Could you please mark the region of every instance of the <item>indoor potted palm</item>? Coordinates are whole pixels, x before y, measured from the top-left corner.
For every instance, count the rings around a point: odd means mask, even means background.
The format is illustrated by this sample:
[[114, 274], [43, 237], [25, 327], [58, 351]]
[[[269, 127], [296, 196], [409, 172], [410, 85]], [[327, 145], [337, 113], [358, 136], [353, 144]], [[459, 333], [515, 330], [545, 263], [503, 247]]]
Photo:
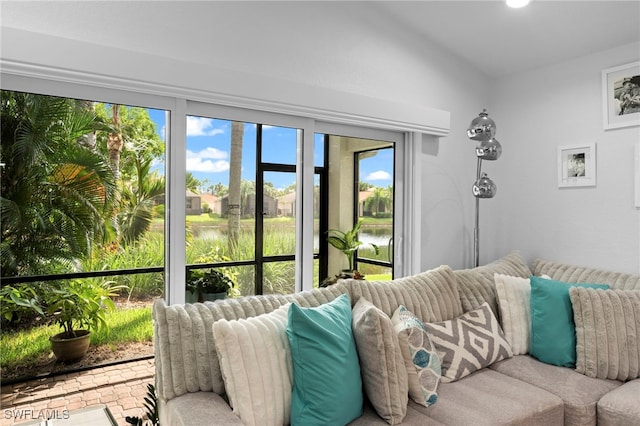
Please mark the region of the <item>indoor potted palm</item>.
[[349, 268], [341, 271], [341, 276], [353, 277], [356, 272], [354, 263], [356, 251], [362, 246], [368, 245], [372, 246], [376, 254], [379, 254], [379, 249], [377, 245], [370, 243], [369, 245], [358, 240], [358, 233], [363, 222], [358, 221], [351, 230], [345, 232], [333, 229], [327, 231], [327, 242], [342, 252], [347, 257]]
[[187, 274], [187, 293], [186, 301], [190, 303], [197, 302], [211, 301], [225, 298], [230, 290], [235, 286], [234, 282], [225, 274], [215, 269], [207, 270], [189, 270]]
[[62, 332], [50, 337], [52, 348], [57, 360], [63, 362], [81, 359], [87, 353], [90, 342], [90, 332], [107, 326], [106, 319], [106, 313], [116, 308], [112, 298], [118, 295], [118, 291], [127, 287], [120, 285], [114, 285], [114, 281], [108, 281], [101, 284], [72, 280], [66, 286], [52, 289], [45, 298], [48, 313], [52, 315], [55, 322], [62, 328]]

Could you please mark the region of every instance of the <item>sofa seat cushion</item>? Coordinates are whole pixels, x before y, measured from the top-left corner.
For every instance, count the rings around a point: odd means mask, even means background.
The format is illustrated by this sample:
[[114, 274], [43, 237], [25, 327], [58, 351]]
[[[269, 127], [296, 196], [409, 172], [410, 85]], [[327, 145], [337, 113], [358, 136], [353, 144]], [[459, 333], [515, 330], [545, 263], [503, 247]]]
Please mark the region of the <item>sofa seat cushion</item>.
[[626, 383], [603, 396], [599, 401], [597, 405], [597, 418], [598, 426], [628, 426], [640, 424], [640, 378]]
[[206, 419], [215, 419], [216, 424], [223, 424], [226, 426], [245, 426], [240, 418], [234, 414], [228, 403], [219, 395], [213, 392], [203, 391], [198, 392], [187, 393], [167, 401], [159, 400], [160, 424], [164, 425], [181, 426], [201, 426]]
[[[402, 423], [403, 426], [415, 425], [416, 426], [446, 426], [442, 423], [429, 417], [415, 408], [416, 403], [409, 403], [406, 415]], [[370, 402], [365, 400], [363, 413], [362, 416], [347, 424], [350, 426], [388, 426], [388, 423], [377, 414]]]
[[520, 355], [494, 364], [489, 368], [531, 384], [547, 391], [561, 398], [565, 405], [565, 425], [596, 425], [596, 404], [601, 397], [622, 384], [621, 382], [591, 378], [576, 372], [572, 369], [546, 364], [526, 355]]
[[410, 401], [409, 406], [419, 410], [433, 419], [449, 425], [555, 425], [562, 425], [564, 416], [563, 401], [558, 397], [546, 391], [490, 369], [483, 369], [453, 383], [441, 383], [439, 387], [439, 395], [437, 403], [426, 408]]

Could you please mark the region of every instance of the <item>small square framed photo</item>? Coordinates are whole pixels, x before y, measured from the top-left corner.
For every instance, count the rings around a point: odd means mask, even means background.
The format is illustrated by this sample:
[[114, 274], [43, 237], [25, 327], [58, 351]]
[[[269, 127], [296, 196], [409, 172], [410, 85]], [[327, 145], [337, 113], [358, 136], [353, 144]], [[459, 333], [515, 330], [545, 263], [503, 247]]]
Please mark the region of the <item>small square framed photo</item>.
[[602, 70], [603, 110], [603, 125], [605, 130], [640, 125], [640, 61], [624, 65]]
[[558, 187], [585, 187], [596, 186], [596, 144], [594, 142], [581, 145], [561, 146], [558, 147]]

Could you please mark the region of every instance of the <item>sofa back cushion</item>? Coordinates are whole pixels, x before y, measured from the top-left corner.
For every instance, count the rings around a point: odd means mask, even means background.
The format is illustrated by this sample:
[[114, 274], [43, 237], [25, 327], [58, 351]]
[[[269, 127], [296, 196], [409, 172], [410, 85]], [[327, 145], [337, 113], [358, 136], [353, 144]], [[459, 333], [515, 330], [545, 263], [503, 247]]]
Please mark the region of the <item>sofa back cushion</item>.
[[533, 274], [537, 276], [546, 275], [555, 280], [571, 283], [595, 283], [608, 284], [611, 289], [626, 290], [640, 290], [640, 275], [635, 275], [623, 273], [607, 271], [598, 269], [570, 265], [558, 262], [537, 259], [533, 265]]
[[156, 388], [160, 399], [167, 400], [190, 392], [207, 391], [223, 394], [225, 390], [213, 334], [213, 323], [220, 319], [232, 320], [252, 317], [270, 312], [287, 303], [294, 302], [301, 306], [310, 307], [330, 302], [340, 295], [349, 292], [349, 283], [341, 283], [329, 287], [287, 295], [275, 295], [249, 296], [203, 303], [167, 305], [163, 300], [157, 300], [153, 307], [155, 366], [156, 370]]
[[351, 291], [353, 300], [358, 300], [361, 296], [368, 300], [390, 317], [400, 305], [404, 305], [408, 310], [412, 312], [423, 322], [435, 322], [448, 320], [457, 317], [463, 313], [455, 277], [450, 267], [445, 266], [440, 267], [415, 275], [390, 281], [373, 281], [349, 280], [352, 284]]
[[527, 278], [531, 275], [531, 271], [521, 254], [516, 251], [489, 264], [471, 269], [459, 270], [454, 271], [462, 305], [464, 312], [468, 312], [477, 308], [486, 302], [496, 317], [500, 320], [500, 315], [497, 302], [497, 296], [494, 281], [494, 274], [497, 273], [516, 277]]

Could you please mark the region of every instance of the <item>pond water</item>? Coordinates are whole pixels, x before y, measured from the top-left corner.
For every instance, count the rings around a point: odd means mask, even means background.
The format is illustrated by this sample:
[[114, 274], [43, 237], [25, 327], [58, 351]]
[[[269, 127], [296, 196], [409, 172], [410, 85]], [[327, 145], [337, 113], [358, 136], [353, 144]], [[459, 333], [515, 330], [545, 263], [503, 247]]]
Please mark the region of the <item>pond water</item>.
[[[374, 244], [380, 247], [387, 247], [392, 236], [392, 230], [390, 226], [363, 227], [359, 235], [359, 240], [366, 244]], [[227, 225], [221, 225], [191, 224], [191, 230], [194, 238], [213, 240], [226, 238], [227, 232]], [[314, 248], [319, 248], [319, 237], [316, 233], [314, 236]], [[295, 231], [293, 226], [279, 227], [279, 233], [288, 228], [293, 233]]]

